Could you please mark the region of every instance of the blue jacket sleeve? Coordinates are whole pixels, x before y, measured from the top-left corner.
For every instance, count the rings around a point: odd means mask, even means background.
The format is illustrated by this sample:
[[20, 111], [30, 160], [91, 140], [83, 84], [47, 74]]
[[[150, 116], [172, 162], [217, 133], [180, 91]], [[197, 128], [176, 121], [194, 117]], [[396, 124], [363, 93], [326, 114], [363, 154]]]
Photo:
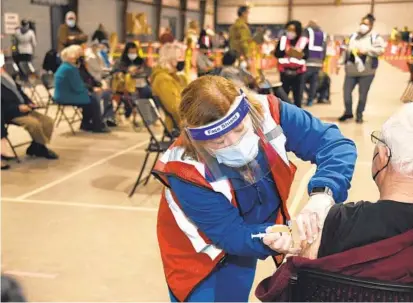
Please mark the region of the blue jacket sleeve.
[[174, 177], [168, 177], [171, 188], [180, 204], [187, 217], [191, 219], [198, 228], [218, 247], [222, 249], [228, 254], [240, 256], [249, 256], [264, 259], [270, 255], [276, 255], [277, 253], [266, 246], [261, 239], [257, 238], [252, 239], [250, 235], [264, 232], [267, 227], [274, 224], [268, 224], [246, 225], [239, 213], [238, 209], [231, 204], [222, 194], [203, 188], [193, 185]]
[[324, 123], [310, 114], [310, 113], [283, 101], [280, 108], [281, 112], [280, 122], [287, 139], [286, 147], [287, 151], [292, 151], [300, 158], [305, 161], [310, 161], [318, 166], [316, 172], [308, 184], [308, 189], [309, 193], [314, 187], [321, 187], [328, 186], [333, 192], [335, 202], [343, 202], [347, 199], [348, 191], [353, 174], [357, 157], [357, 152], [356, 147], [353, 141], [344, 137], [341, 133], [336, 125]]

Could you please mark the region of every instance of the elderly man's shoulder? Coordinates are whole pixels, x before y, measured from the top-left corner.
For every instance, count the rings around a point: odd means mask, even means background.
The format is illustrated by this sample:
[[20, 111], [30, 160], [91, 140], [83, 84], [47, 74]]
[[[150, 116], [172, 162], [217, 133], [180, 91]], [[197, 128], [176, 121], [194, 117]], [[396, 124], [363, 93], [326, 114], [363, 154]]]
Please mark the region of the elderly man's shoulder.
[[407, 209], [413, 209], [413, 203], [410, 203], [402, 201], [387, 200], [369, 201], [361, 200], [357, 202], [340, 203], [333, 206], [330, 211], [332, 213], [345, 213], [346, 216], [359, 214], [364, 211], [371, 212], [376, 212], [397, 211]]

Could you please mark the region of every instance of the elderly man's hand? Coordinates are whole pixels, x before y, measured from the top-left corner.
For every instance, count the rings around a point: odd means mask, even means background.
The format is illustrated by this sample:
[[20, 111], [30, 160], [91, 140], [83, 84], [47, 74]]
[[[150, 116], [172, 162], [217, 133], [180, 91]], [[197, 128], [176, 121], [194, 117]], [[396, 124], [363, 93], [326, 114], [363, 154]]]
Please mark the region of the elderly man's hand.
[[32, 110], [31, 107], [25, 104], [22, 104], [18, 106], [20, 112], [22, 113], [26, 113], [31, 111]]

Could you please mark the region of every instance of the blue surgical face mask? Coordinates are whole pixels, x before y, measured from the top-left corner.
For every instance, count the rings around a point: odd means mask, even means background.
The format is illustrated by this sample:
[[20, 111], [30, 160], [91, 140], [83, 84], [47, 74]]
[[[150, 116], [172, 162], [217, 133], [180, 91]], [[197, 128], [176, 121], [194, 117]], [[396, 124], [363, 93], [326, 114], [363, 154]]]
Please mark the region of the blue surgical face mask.
[[224, 148], [218, 149], [213, 151], [213, 153], [218, 162], [226, 165], [230, 167], [241, 167], [246, 165], [256, 158], [258, 154], [259, 148], [259, 137], [254, 132], [252, 128], [243, 136], [237, 144], [229, 146]]

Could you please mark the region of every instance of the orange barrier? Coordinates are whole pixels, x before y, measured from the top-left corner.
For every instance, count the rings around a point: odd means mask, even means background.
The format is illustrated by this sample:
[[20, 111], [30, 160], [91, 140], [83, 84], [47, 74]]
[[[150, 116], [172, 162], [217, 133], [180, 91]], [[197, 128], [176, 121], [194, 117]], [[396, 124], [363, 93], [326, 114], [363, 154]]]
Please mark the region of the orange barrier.
[[394, 66], [402, 70], [403, 71], [407, 72], [409, 71], [406, 62], [412, 59], [412, 46], [405, 42], [402, 42], [397, 45], [397, 48], [395, 48], [395, 44], [389, 42], [387, 45], [384, 55], [381, 58], [385, 60]]

